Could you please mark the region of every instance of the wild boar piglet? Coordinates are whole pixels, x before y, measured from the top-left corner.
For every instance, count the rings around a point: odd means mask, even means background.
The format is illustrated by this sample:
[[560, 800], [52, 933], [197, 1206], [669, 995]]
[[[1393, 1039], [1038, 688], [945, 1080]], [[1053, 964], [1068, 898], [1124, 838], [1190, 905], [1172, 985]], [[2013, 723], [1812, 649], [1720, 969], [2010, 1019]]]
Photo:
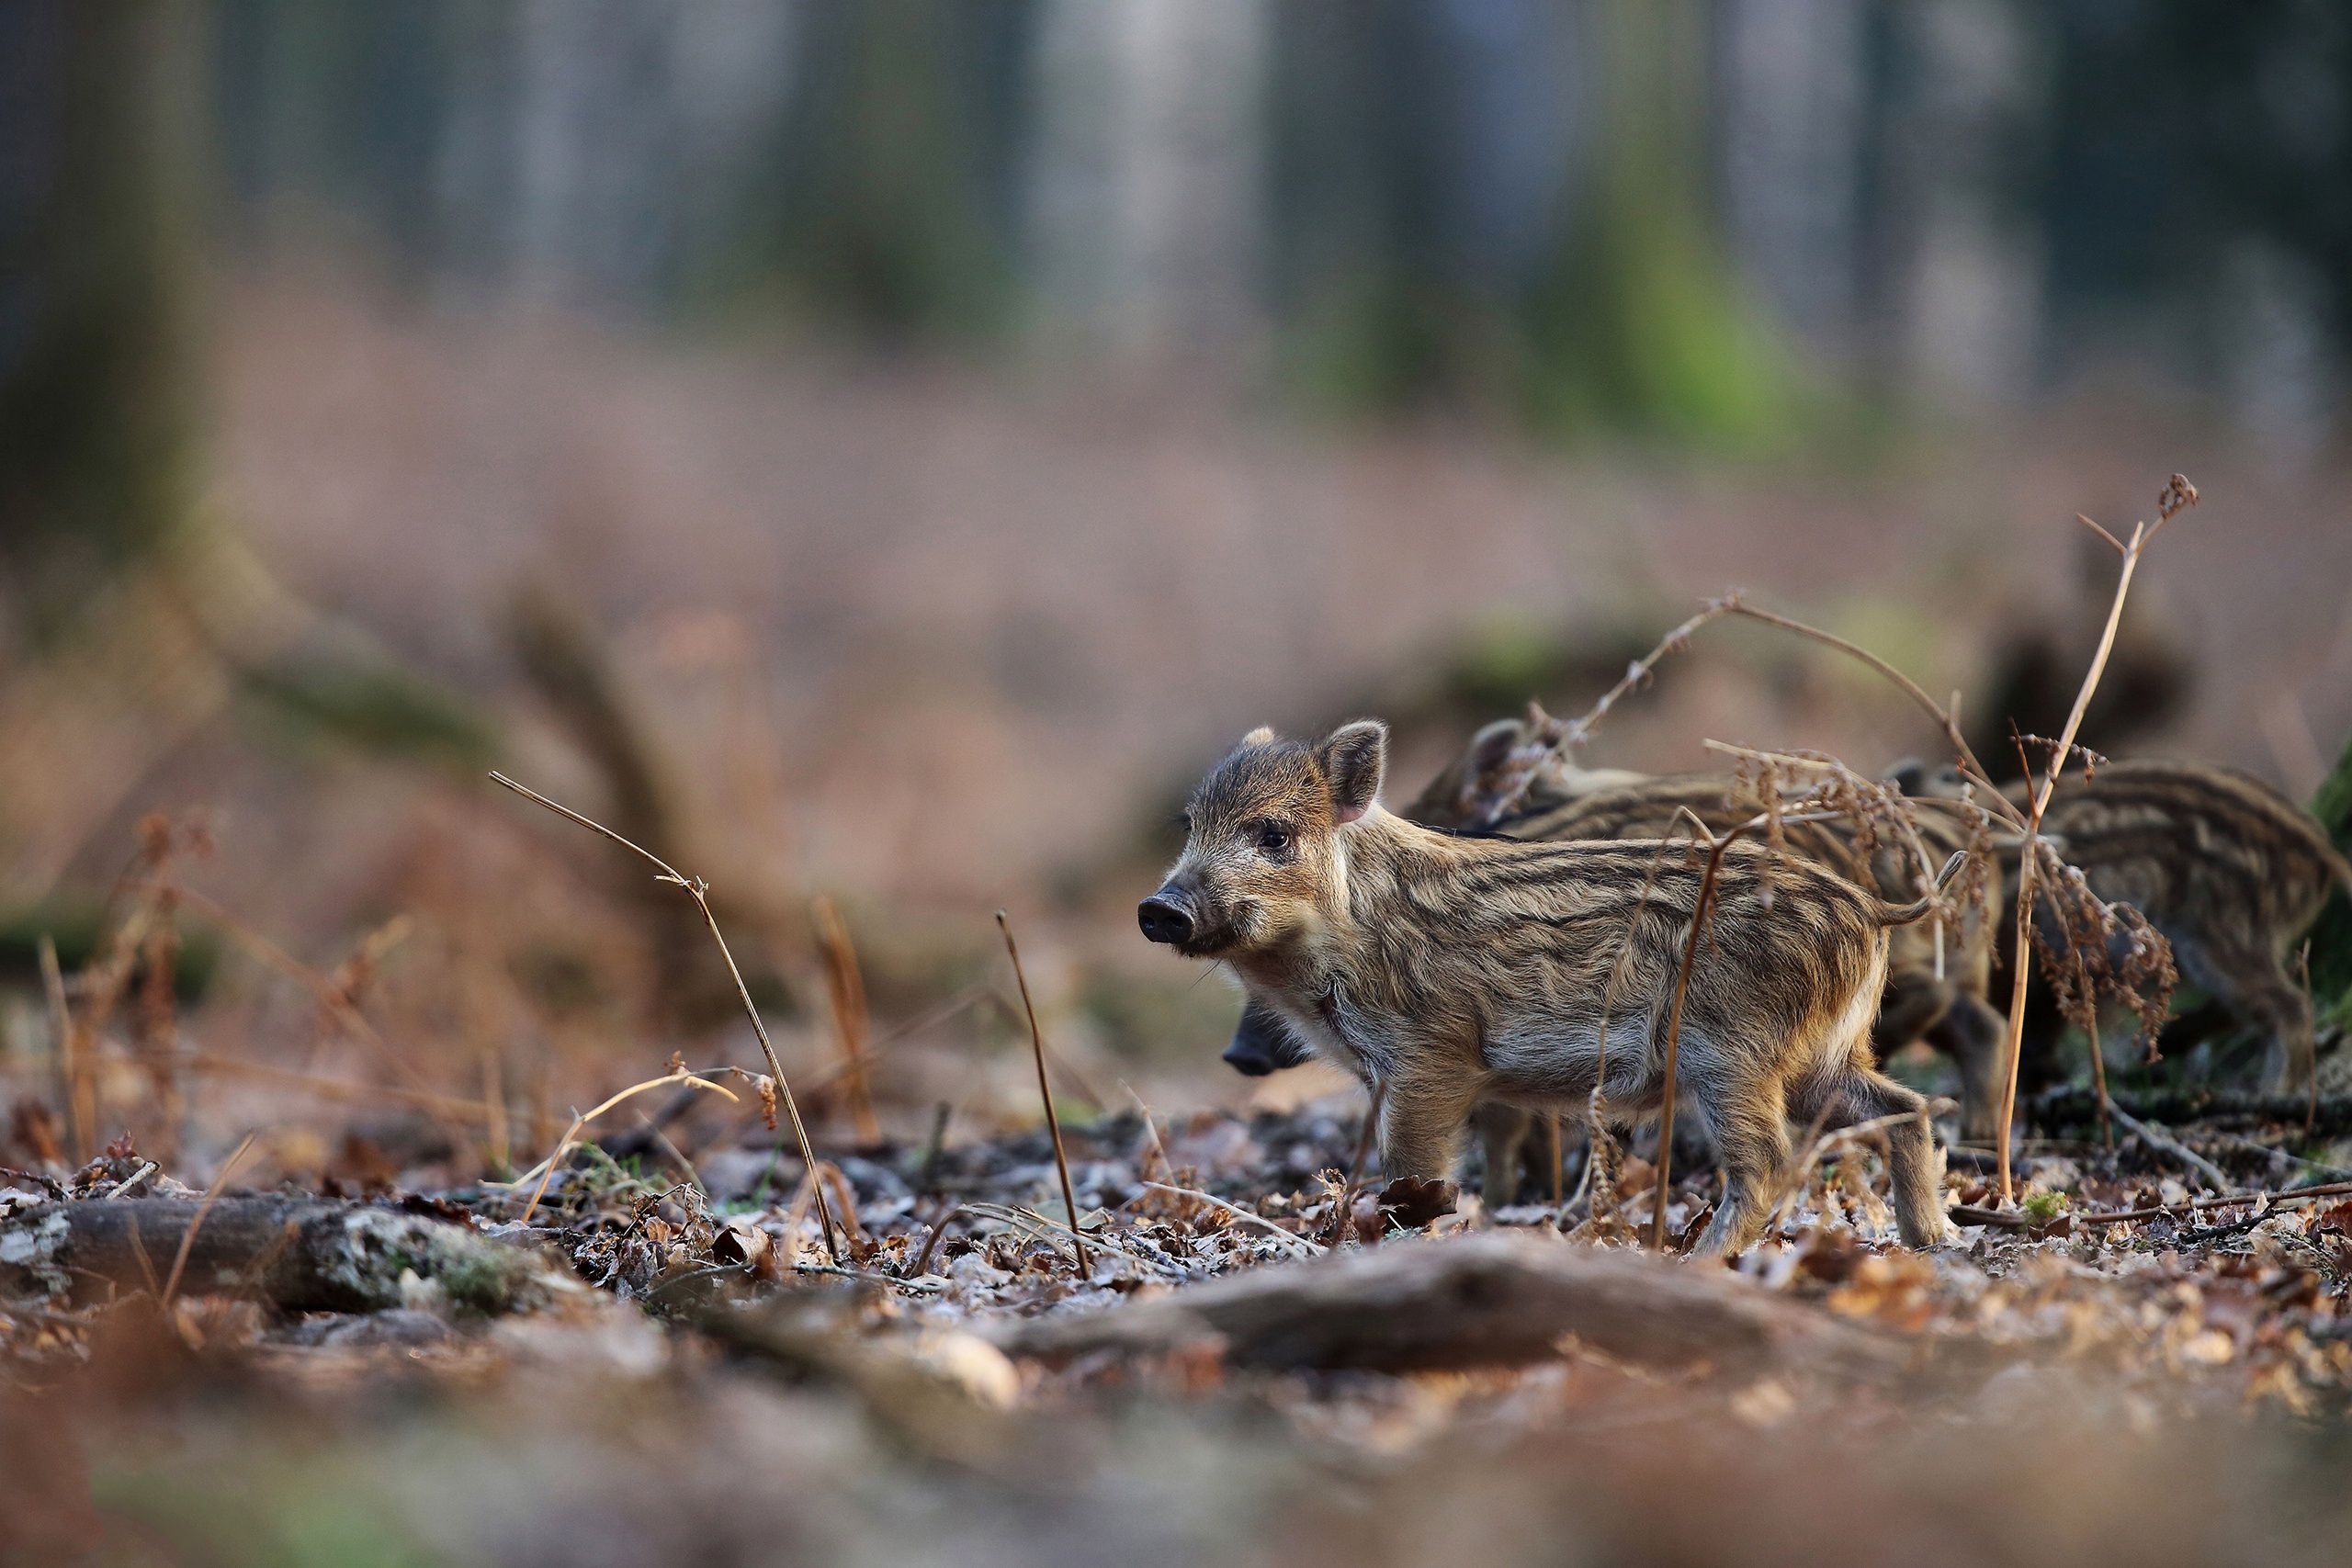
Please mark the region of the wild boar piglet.
[[[2335, 887], [2352, 888], [2352, 869], [2320, 823], [2272, 786], [2236, 770], [2182, 761], [2147, 760], [2105, 763], [2091, 773], [2062, 774], [2041, 825], [2062, 860], [2080, 870], [2090, 891], [2108, 903], [2132, 905], [2169, 943], [2181, 976], [2207, 992], [2233, 1018], [2259, 1031], [2267, 1043], [2261, 1080], [2267, 1093], [2307, 1092], [2315, 1066], [2314, 1021], [2309, 997], [2290, 971], [2290, 956]], [[2039, 985], [2028, 1018], [2027, 1061], [2046, 1060], [2062, 1022]], [[1964, 784], [1956, 768], [1909, 770], [1899, 781], [1907, 791], [1932, 797], [1957, 797]], [[2069, 935], [2045, 899], [2036, 908], [2044, 941], [2063, 948]], [[2006, 899], [2013, 903], [2017, 892], [2018, 857], [2005, 858]], [[2030, 787], [2021, 781], [2003, 788], [2014, 803], [2026, 806]]]
[[[1903, 927], [1892, 937], [1886, 987], [1872, 1029], [1873, 1051], [1880, 1057], [1920, 1039], [1949, 1054], [1962, 1069], [1962, 1132], [1972, 1138], [1992, 1138], [2006, 1066], [2006, 1022], [1986, 1000], [1996, 926], [1978, 898], [1946, 905], [1947, 919]], [[1541, 757], [1521, 809], [1491, 825], [1494, 834], [1521, 840], [1645, 840], [1687, 837], [1692, 822], [1716, 833], [1754, 818], [1763, 804], [1741, 779], [1719, 773], [1654, 776], [1573, 767], [1555, 753]], [[1523, 722], [1506, 718], [1482, 728], [1465, 750], [1398, 812], [1409, 820], [1451, 831], [1485, 821], [1472, 807], [1500, 798], [1510, 769], [1520, 764], [1532, 739]], [[1924, 890], [1934, 871], [1883, 831], [1866, 835], [1857, 822], [1839, 818], [1785, 823], [1781, 847], [1872, 892], [1908, 899]], [[1312, 1054], [1269, 1009], [1254, 1003], [1246, 1008], [1222, 1059], [1245, 1075], [1260, 1076], [1300, 1064]], [[1486, 1147], [1486, 1200], [1496, 1206], [1515, 1201], [1521, 1151], [1534, 1122], [1507, 1107], [1490, 1104], [1473, 1120]], [[1923, 798], [1913, 810], [1921, 846], [1939, 863], [1972, 846], [1977, 807]]]
[[[1544, 1111], [1582, 1102], [1597, 1083], [1618, 1111], [1641, 1116], [1660, 1108], [1668, 1008], [1702, 886], [1703, 865], [1686, 842], [1534, 842], [1447, 836], [1381, 809], [1387, 731], [1376, 721], [1357, 721], [1310, 745], [1256, 729], [1199, 785], [1187, 812], [1187, 843], [1174, 869], [1137, 912], [1144, 935], [1188, 955], [1227, 963], [1250, 997], [1320, 1053], [1382, 1092], [1381, 1148], [1389, 1174], [1442, 1179], [1471, 1108], [1489, 1100]], [[1894, 1205], [1903, 1239], [1919, 1247], [1943, 1238], [1939, 1157], [1918, 1095], [1875, 1071], [1869, 1033], [1886, 971], [1889, 927], [1920, 918], [1929, 902], [1895, 907], [1819, 867], [1740, 842], [1724, 853], [1681, 1017], [1678, 1086], [1704, 1121], [1724, 1165], [1724, 1197], [1699, 1250], [1735, 1252], [1756, 1239], [1788, 1172], [1790, 1116], [1837, 1125], [1889, 1115]]]

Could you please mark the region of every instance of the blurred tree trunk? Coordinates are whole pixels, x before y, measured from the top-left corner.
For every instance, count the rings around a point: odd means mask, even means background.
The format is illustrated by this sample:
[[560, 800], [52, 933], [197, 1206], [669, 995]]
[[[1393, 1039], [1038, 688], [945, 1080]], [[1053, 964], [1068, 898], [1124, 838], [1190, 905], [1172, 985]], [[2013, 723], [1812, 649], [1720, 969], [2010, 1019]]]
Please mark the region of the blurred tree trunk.
[[14, 0], [0, 10], [0, 551], [30, 631], [45, 637], [90, 588], [156, 548], [187, 514], [191, 425], [185, 297], [192, 194], [195, 33], [187, 6], [165, 0]]
[[777, 261], [784, 279], [820, 319], [840, 321], [885, 344], [956, 340], [998, 325], [1007, 301], [1011, 265], [1006, 243], [1012, 136], [1000, 84], [1017, 60], [1025, 11], [1005, 0], [943, 6], [933, 0], [820, 0], [807, 7], [799, 86], [785, 133], [786, 189]]
[[40, 662], [12, 660], [0, 696], [0, 902], [40, 898], [162, 759], [240, 695], [257, 696], [304, 729], [364, 743], [478, 761], [488, 750], [481, 725], [467, 709], [384, 656], [365, 636], [293, 596], [198, 500], [202, 481], [193, 311], [197, 210], [209, 141], [202, 74], [208, 56], [201, 13], [187, 0], [12, 0], [0, 6], [0, 639], [37, 649]]

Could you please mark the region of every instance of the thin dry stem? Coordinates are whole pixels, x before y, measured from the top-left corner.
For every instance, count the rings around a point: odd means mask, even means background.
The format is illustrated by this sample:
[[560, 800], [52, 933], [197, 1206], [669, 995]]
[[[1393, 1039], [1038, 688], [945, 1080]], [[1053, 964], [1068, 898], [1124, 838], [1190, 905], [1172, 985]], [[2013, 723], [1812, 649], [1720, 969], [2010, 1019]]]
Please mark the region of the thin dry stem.
[[160, 1168], [157, 1163], [152, 1159], [141, 1161], [132, 1174], [108, 1190], [104, 1196], [110, 1199], [122, 1197], [149, 1178], [156, 1174]]
[[2090, 1213], [2075, 1216], [2078, 1224], [2101, 1225], [2143, 1221], [2183, 1213], [2259, 1203], [2274, 1206], [2316, 1199], [2352, 1196], [2352, 1182], [2339, 1182], [2277, 1191], [2263, 1191], [2192, 1199], [2183, 1203], [2131, 1210]]
[[435, 1117], [446, 1134], [462, 1135], [437, 1107], [441, 1100], [426, 1077], [414, 1066], [411, 1055], [395, 1048], [362, 1012], [347, 988], [300, 959], [223, 905], [189, 886], [175, 888], [178, 903], [215, 926], [260, 962], [311, 991], [322, 1015], [335, 1029], [363, 1044], [387, 1072], [403, 1080], [414, 1098], [410, 1101]]
[[1949, 1109], [1951, 1101], [1938, 1100], [1922, 1111], [1899, 1111], [1825, 1133], [1827, 1117], [1834, 1105], [1825, 1105], [1810, 1124], [1804, 1144], [1804, 1153], [1791, 1166], [1788, 1179], [1767, 1224], [1767, 1235], [1779, 1224], [1789, 1205], [1801, 1195], [1815, 1166], [1826, 1154], [1882, 1133], [1892, 1126]]
[[2073, 515], [2075, 521], [2102, 539], [2120, 556], [2125, 553], [2127, 547], [2109, 531], [2084, 513], [2077, 513]]
[[1653, 1251], [1664, 1251], [1667, 1208], [1670, 1196], [1679, 1032], [1687, 989], [1724, 852], [1737, 837], [1758, 824], [1748, 823], [1731, 829], [1711, 843], [1671, 1002], [1662, 1067], [1662, 1089], [1657, 1167], [1657, 1200], [1653, 1206], [1649, 1246]]
[[546, 1159], [509, 1182], [495, 1184], [515, 1189], [537, 1177], [538, 1182], [520, 1219], [526, 1223], [537, 1206], [564, 1155], [576, 1146], [580, 1133], [590, 1123], [607, 1111], [640, 1093], [668, 1085], [697, 1088], [722, 1095], [730, 1101], [740, 1102], [740, 1097], [723, 1086], [683, 1070], [628, 1086], [585, 1113], [576, 1114], [562, 1138]]
[[506, 1115], [503, 1071], [499, 1052], [486, 1044], [480, 1053], [482, 1082], [481, 1106], [485, 1133], [485, 1152], [493, 1168], [505, 1168], [511, 1165], [512, 1148]]
[[1285, 1229], [1262, 1216], [1250, 1212], [1227, 1201], [1200, 1190], [1169, 1183], [1147, 1180], [1139, 1183], [1145, 1188], [1196, 1200], [1228, 1214], [1240, 1222], [1261, 1229], [1278, 1238], [1302, 1258], [1319, 1256], [1325, 1249], [1310, 1239]]
[[[786, 1111], [806, 1169], [815, 1173], [818, 1163], [797, 1102], [772, 1041], [707, 900], [707, 885], [699, 878], [688, 878], [657, 856], [612, 829], [525, 786], [500, 773], [492, 772], [489, 777], [510, 790], [631, 851], [659, 869], [662, 880], [679, 886], [695, 901], [729, 968], [743, 1009], [751, 1021]], [[834, 1219], [820, 1181], [816, 1190], [816, 1202], [830, 1259], [838, 1265], [842, 1256]]]
[[880, 1142], [881, 1134], [868, 1084], [865, 1061], [869, 1023], [865, 991], [855, 951], [834, 900], [821, 894], [812, 904], [812, 919], [824, 962], [828, 987], [842, 1058], [842, 1077], [855, 1134], [861, 1144], [869, 1146]]
[[204, 1193], [185, 1231], [159, 1297], [161, 1306], [168, 1313], [183, 1275], [191, 1250], [207, 1217], [233, 1172], [255, 1142], [256, 1133], [249, 1132], [224, 1162]]
[[39, 940], [38, 953], [44, 992], [54, 1034], [60, 1087], [71, 1130], [74, 1157], [78, 1164], [87, 1164], [96, 1151], [92, 1133], [95, 1106], [86, 1066], [77, 1046], [76, 1028], [65, 991], [61, 964], [53, 939], [45, 931]]
[[[1855, 829], [1862, 863], [1856, 879], [1870, 886], [1877, 880], [1869, 864], [1880, 834], [1889, 829], [1915, 864], [1920, 884], [1938, 901], [1931, 916], [1936, 979], [1945, 978], [1946, 908], [1938, 882], [1939, 869], [1921, 837], [1914, 813], [1921, 806], [1883, 782], [1865, 777], [1837, 758], [1822, 754], [1757, 750], [1708, 738], [1705, 748], [1765, 770], [1754, 788], [1762, 798], [1768, 829], [1776, 839], [1785, 824], [1843, 820]], [[1799, 769], [1826, 775], [1821, 782], [1791, 795], [1771, 787], [1778, 769]], [[1782, 845], [1772, 843], [1777, 855]]]
[[[1949, 707], [1938, 704], [1921, 686], [1884, 660], [1844, 637], [1805, 623], [1749, 605], [1736, 591], [1707, 603], [1698, 613], [1670, 631], [1581, 717], [1563, 724], [1533, 710], [1539, 728], [1548, 732], [1549, 751], [1558, 755], [1587, 742], [1594, 729], [1622, 698], [1644, 682], [1665, 656], [1686, 649], [1693, 633], [1712, 621], [1732, 615], [1773, 626], [1840, 651], [1870, 667], [1902, 691], [1937, 725], [1952, 750], [1953, 757], [1986, 795], [1990, 809], [2015, 824], [2024, 820], [2013, 804], [2003, 797], [1959, 729], [1956, 703]], [[1531, 763], [1484, 816], [1487, 826], [1504, 818], [1522, 800], [1539, 768]]]
[[[1666, 851], [1663, 847], [1649, 862], [1643, 885], [1604, 988], [1597, 1033], [1594, 1085], [1586, 1100], [1585, 1115], [1588, 1141], [1588, 1160], [1579, 1186], [1594, 1193], [1588, 1217], [1596, 1217], [1605, 1184], [1609, 1192], [1607, 1201], [1613, 1206], [1617, 1163], [1615, 1143], [1607, 1127], [1605, 1088], [1608, 1066], [1608, 1033], [1610, 1018], [1632, 952], [1634, 930], [1645, 913]], [[1678, 807], [1668, 836], [1686, 822], [1694, 825], [1701, 840], [1708, 837], [1704, 822], [1686, 807]]]
[[2003, 796], [1959, 729], [1954, 712], [1939, 704], [1914, 681], [1879, 656], [1839, 636], [1794, 619], [1752, 607], [1734, 595], [1727, 600], [1727, 613], [1771, 625], [1842, 652], [1870, 667], [1905, 694], [1941, 729], [1956, 761], [1984, 791], [1989, 808], [2015, 822], [2023, 820], [2013, 805]]
[[1162, 1174], [1172, 1175], [1175, 1169], [1157, 1130], [1155, 1119], [1148, 1104], [1133, 1086], [1121, 1079], [1121, 1085], [1134, 1102], [1142, 1120], [1145, 1132], [1149, 1141], [1151, 1153]]
[[2087, 966], [2083, 961], [2081, 949], [2078, 944], [2074, 951], [2078, 993], [2090, 999], [2084, 1014], [2095, 1086], [2097, 1123], [2103, 1147], [2111, 1152], [2115, 1146], [2110, 1099], [2103, 1045], [2098, 1026], [2098, 1010]]
[[2006, 1047], [2007, 1061], [1996, 1148], [1998, 1191], [2004, 1206], [2014, 1201], [2010, 1146], [2030, 964], [2029, 944], [2039, 857], [2034, 852], [2041, 822], [2111, 653], [2131, 586], [2146, 547], [2172, 517], [2198, 502], [2196, 487], [2176, 473], [2159, 499], [2160, 520], [2153, 526], [2138, 523], [2123, 549], [2118, 581], [2099, 641], [2061, 733], [2055, 739], [2047, 769], [2035, 787], [2023, 822], [2027, 845], [2020, 856], [2016, 925], [2016, 953]]
[[1086, 1241], [1079, 1227], [1079, 1218], [1061, 1132], [1047, 1077], [1042, 1033], [1014, 938], [1006, 913], [1000, 909], [995, 916], [1012, 965], [1027, 1021], [1039, 1089], [1054, 1152], [1058, 1179], [1080, 1273], [1091, 1278], [1092, 1269]]
[[2112, 1109], [2116, 1120], [2149, 1147], [2170, 1156], [2211, 1184], [2219, 1194], [2226, 1196], [2233, 1192], [2235, 1185], [2220, 1168], [2182, 1143], [2166, 1129], [2136, 1117], [2119, 1105]]
[[[1590, 734], [1621, 700], [1645, 682], [1665, 656], [1685, 650], [1691, 636], [1705, 624], [1728, 613], [1738, 596], [1731, 594], [1712, 602], [1662, 637], [1646, 655], [1630, 664], [1625, 674], [1580, 717], [1563, 724], [1544, 711], [1540, 704], [1530, 702], [1529, 716], [1532, 734], [1543, 738], [1544, 750], [1558, 756], [1587, 742]], [[1532, 755], [1515, 777], [1484, 810], [1483, 818], [1488, 825], [1510, 816], [1521, 803], [1540, 770], [1542, 751]]]

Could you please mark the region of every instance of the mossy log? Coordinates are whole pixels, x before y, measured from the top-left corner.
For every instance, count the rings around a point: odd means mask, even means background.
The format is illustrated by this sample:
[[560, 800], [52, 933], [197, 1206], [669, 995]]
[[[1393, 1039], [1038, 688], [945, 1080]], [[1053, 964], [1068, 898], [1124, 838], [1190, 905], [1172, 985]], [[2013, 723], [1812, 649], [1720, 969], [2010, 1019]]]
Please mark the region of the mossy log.
[[462, 1311], [491, 1315], [529, 1304], [546, 1294], [547, 1276], [536, 1258], [447, 1221], [390, 1208], [275, 1196], [222, 1197], [208, 1208], [196, 1199], [99, 1199], [38, 1205], [0, 1224], [0, 1288], [96, 1301], [111, 1292], [163, 1289], [185, 1244], [187, 1254], [176, 1287], [182, 1295], [251, 1295], [287, 1311], [366, 1313], [436, 1300]]

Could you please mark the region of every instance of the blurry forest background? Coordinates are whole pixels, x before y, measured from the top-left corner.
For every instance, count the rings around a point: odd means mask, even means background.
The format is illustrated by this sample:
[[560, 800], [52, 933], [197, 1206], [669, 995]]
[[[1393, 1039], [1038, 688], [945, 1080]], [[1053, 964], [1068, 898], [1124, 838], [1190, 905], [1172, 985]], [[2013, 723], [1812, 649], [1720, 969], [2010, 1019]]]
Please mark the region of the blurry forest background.
[[[1172, 847], [1181, 791], [1245, 728], [1380, 714], [1399, 724], [1403, 786], [1532, 693], [1574, 714], [1697, 599], [1737, 585], [1874, 647], [1996, 735], [2054, 678], [2071, 694], [2110, 577], [2070, 513], [2128, 528], [2177, 468], [2208, 498], [2153, 558], [2088, 739], [2239, 763], [2308, 796], [2352, 730], [2352, 542], [2345, 400], [2352, 352], [2352, 14], [2327, 3], [1532, 0], [18, 0], [0, 9], [0, 1010], [12, 1070], [47, 1070], [41, 938], [76, 976], [141, 899], [140, 987], [87, 1129], [167, 1145], [181, 1086], [202, 1147], [311, 1097], [393, 1085], [496, 1163], [528, 1164], [582, 1105], [664, 1058], [753, 1059], [688, 907], [617, 852], [486, 784], [498, 765], [707, 876], [831, 1128], [865, 1121], [836, 1054], [861, 1030], [882, 1115], [902, 1132], [1019, 1100], [1027, 1068], [988, 914], [1002, 905], [1026, 934], [1049, 1034], [1080, 1107], [1238, 1101], [1252, 1089], [1215, 1063], [1237, 1003], [1135, 937], [1131, 906]], [[1655, 769], [1708, 766], [1701, 739], [1832, 748], [1870, 767], [1930, 744], [1901, 699], [1798, 646], [1719, 627], [1611, 723], [1591, 760]]]

